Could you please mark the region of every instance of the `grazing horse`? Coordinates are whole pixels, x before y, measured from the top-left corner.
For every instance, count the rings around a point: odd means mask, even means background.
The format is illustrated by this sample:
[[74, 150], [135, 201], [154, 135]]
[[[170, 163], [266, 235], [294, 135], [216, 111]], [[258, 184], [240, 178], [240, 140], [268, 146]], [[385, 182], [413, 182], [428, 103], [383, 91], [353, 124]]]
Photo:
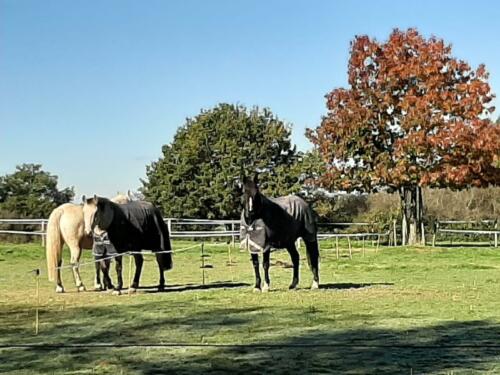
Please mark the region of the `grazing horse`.
[[[83, 197], [84, 202], [83, 211], [84, 215], [85, 231], [87, 235], [94, 233], [100, 234], [106, 232], [111, 243], [118, 253], [133, 252], [139, 252], [143, 250], [151, 250], [155, 252], [160, 274], [158, 290], [163, 291], [165, 284], [164, 271], [171, 269], [173, 265], [169, 232], [167, 227], [158, 208], [146, 201], [137, 201], [120, 204], [115, 203], [105, 198], [95, 196], [87, 200]], [[143, 262], [142, 254], [134, 254], [136, 268], [132, 285], [128, 287], [130, 292], [134, 292], [138, 288]]]
[[[85, 287], [81, 279], [78, 263], [81, 257], [82, 249], [92, 249], [93, 243], [92, 237], [85, 234], [84, 229], [84, 219], [82, 205], [67, 203], [56, 207], [51, 213], [49, 217], [46, 234], [46, 253], [48, 278], [50, 282], [56, 280], [56, 292], [60, 293], [64, 292], [61, 276], [62, 254], [63, 245], [66, 243], [70, 249], [71, 255], [70, 263], [72, 267], [75, 283], [78, 291], [84, 291]], [[100, 279], [100, 265], [96, 262], [96, 274], [95, 285], [96, 289], [102, 289], [102, 285]], [[130, 194], [126, 195], [120, 194], [113, 198], [112, 201], [124, 203], [130, 201]], [[121, 267], [121, 260], [116, 264], [117, 270]]]
[[271, 247], [276, 248], [286, 248], [291, 258], [293, 265], [293, 277], [289, 289], [295, 289], [299, 281], [299, 255], [295, 243], [300, 236], [305, 242], [308, 262], [313, 275], [312, 289], [317, 289], [319, 285], [319, 251], [317, 239], [317, 227], [314, 213], [307, 203], [298, 196], [288, 196], [276, 198], [267, 198], [259, 190], [256, 176], [253, 180], [245, 178], [243, 186], [244, 207], [241, 217], [241, 244], [246, 246], [250, 251], [256, 279], [254, 291], [261, 291], [261, 280], [259, 269], [259, 253], [263, 253], [264, 283], [262, 291], [268, 291], [270, 286], [269, 272]]

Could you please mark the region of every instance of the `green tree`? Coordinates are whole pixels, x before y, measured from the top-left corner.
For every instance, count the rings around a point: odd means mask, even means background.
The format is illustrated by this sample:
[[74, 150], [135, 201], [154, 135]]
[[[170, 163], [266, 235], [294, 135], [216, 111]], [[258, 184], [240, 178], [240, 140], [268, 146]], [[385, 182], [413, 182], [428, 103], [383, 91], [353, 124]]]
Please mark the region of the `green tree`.
[[57, 185], [58, 177], [42, 170], [42, 166], [38, 164], [23, 164], [16, 167], [16, 172], [0, 177], [0, 209], [4, 214], [17, 215], [20, 217], [47, 218], [52, 210], [59, 205], [68, 202], [73, 198], [74, 194], [73, 188], [66, 188], [62, 190], [58, 190]]
[[164, 145], [162, 149], [163, 155], [160, 159], [147, 167], [147, 179], [142, 181], [143, 185], [142, 191], [146, 198], [161, 207], [165, 216], [199, 218], [238, 218], [240, 211], [240, 192], [237, 182], [244, 174], [251, 175], [258, 171], [262, 190], [270, 196], [276, 196], [299, 192], [307, 176], [303, 169], [304, 155], [296, 151], [290, 140], [290, 127], [274, 115], [269, 109], [248, 108], [230, 104], [221, 104], [212, 109], [203, 111], [195, 118], [187, 119], [186, 123], [178, 129], [171, 144]]

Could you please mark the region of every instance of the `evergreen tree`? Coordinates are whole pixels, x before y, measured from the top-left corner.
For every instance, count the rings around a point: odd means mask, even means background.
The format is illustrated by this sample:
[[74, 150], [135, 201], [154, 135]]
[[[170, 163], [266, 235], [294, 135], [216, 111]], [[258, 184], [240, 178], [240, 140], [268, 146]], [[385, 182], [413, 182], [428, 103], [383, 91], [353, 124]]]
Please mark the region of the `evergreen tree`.
[[164, 215], [172, 217], [207, 218], [238, 218], [241, 210], [238, 180], [244, 175], [252, 175], [258, 171], [262, 191], [270, 196], [276, 196], [299, 192], [307, 176], [303, 169], [303, 154], [296, 151], [290, 140], [290, 127], [266, 109], [253, 108], [249, 110], [244, 107], [230, 104], [221, 104], [210, 110], [203, 111], [193, 119], [188, 119], [184, 125], [179, 128], [172, 143], [163, 146], [163, 156], [157, 161], [147, 167], [147, 179], [143, 181], [143, 192], [146, 198], [162, 208]]
[[59, 205], [68, 202], [73, 198], [74, 194], [73, 188], [66, 188], [62, 190], [58, 190], [57, 185], [58, 177], [42, 170], [42, 165], [36, 164], [23, 164], [16, 167], [16, 171], [12, 174], [10, 174], [0, 177], [0, 210], [4, 214], [15, 215], [20, 217], [47, 218], [52, 210]]

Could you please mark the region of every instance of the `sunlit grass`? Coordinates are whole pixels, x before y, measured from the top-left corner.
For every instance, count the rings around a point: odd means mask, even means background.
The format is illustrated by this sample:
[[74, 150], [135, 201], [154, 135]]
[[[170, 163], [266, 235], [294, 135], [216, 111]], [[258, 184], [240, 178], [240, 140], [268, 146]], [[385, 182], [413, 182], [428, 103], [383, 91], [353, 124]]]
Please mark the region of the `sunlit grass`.
[[[44, 252], [40, 245], [0, 245], [0, 345], [30, 343], [62, 344], [83, 343], [148, 344], [171, 343], [204, 344], [256, 344], [293, 345], [285, 348], [122, 348], [90, 348], [38, 350], [5, 349], [0, 351], [0, 372], [25, 373], [159, 373], [216, 373], [224, 370], [245, 373], [260, 373], [272, 371], [298, 373], [303, 370], [312, 372], [369, 373], [428, 373], [495, 371], [499, 363], [498, 349], [488, 348], [487, 344], [500, 343], [499, 311], [500, 253], [494, 248], [398, 248], [380, 247], [378, 251], [367, 242], [364, 254], [360, 246], [355, 246], [352, 260], [348, 258], [347, 244], [341, 241], [341, 258], [337, 259], [334, 243], [322, 242], [321, 281], [323, 289], [310, 292], [311, 276], [306, 264], [304, 249], [301, 249], [301, 280], [299, 291], [287, 291], [291, 277], [290, 260], [286, 251], [273, 252], [271, 272], [272, 291], [268, 294], [251, 292], [254, 280], [249, 255], [224, 245], [206, 244], [205, 287], [199, 247], [174, 256], [174, 270], [167, 273], [168, 290], [164, 293], [153, 292], [159, 276], [154, 257], [147, 255], [141, 283], [147, 288], [134, 295], [114, 296], [106, 292], [76, 292], [70, 270], [64, 270], [65, 294], [55, 294], [53, 285], [46, 281]], [[40, 334], [34, 334], [36, 284], [34, 275], [28, 272], [36, 268], [42, 268], [40, 287]], [[89, 289], [93, 286], [94, 266], [82, 267], [83, 279]], [[175, 250], [191, 246], [193, 242], [174, 242]], [[128, 283], [129, 261], [124, 259], [124, 280]], [[318, 348], [295, 348], [303, 343], [318, 344]], [[475, 345], [479, 348], [453, 348], [455, 344]], [[432, 345], [435, 349], [415, 349], [415, 345]], [[90, 253], [86, 250], [83, 261], [91, 260]], [[65, 251], [65, 265], [70, 257]], [[360, 349], [351, 345], [366, 345]]]

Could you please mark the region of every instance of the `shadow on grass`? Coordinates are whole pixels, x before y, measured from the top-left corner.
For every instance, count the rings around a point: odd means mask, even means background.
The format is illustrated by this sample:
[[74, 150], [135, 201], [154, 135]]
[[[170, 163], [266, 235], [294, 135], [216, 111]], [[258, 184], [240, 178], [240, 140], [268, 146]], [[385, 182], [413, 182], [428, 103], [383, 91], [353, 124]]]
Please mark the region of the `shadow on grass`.
[[[220, 331], [229, 329], [244, 333], [266, 311], [262, 307], [238, 308], [225, 307], [196, 311], [195, 302], [177, 306], [184, 313], [174, 317], [168, 316], [169, 301], [127, 306], [127, 312], [113, 306], [75, 309], [58, 318], [61, 322], [77, 313], [77, 320], [63, 324], [52, 323], [38, 339], [50, 346], [0, 350], [0, 372], [66, 373], [71, 372], [157, 374], [165, 373], [180, 374], [204, 373], [211, 374], [231, 372], [235, 374], [289, 373], [393, 374], [400, 373], [426, 374], [452, 371], [456, 372], [491, 371], [500, 359], [500, 324], [485, 320], [447, 323], [404, 330], [393, 328], [371, 328], [367, 326], [340, 330], [323, 324], [321, 330], [305, 330], [300, 334], [293, 334], [278, 322], [268, 329], [279, 332], [274, 336], [253, 336], [245, 342], [233, 343], [238, 345], [214, 346], [204, 345], [203, 336], [207, 334], [215, 340]], [[174, 330], [182, 330], [182, 343], [200, 344], [198, 346], [176, 347], [156, 345], [175, 341], [168, 334]], [[131, 346], [99, 348], [93, 345], [105, 343]], [[290, 309], [290, 314], [301, 314], [301, 309]], [[112, 324], [104, 318], [112, 316]], [[18, 336], [28, 333], [20, 330]], [[158, 315], [152, 315], [156, 308]], [[75, 344], [83, 346], [70, 347]]]
[[[490, 248], [495, 249], [493, 243], [475, 242], [460, 242], [456, 243], [446, 242], [447, 243], [442, 242], [440, 243], [436, 243], [434, 247], [439, 248], [471, 248], [469, 247], [478, 248]], [[427, 246], [431, 247], [431, 244], [427, 244]]]
[[158, 291], [156, 286], [152, 287], [140, 287], [140, 289], [145, 289], [145, 293], [163, 293], [180, 292], [202, 290], [206, 290], [227, 289], [249, 287], [251, 284], [240, 282], [212, 282], [214, 283], [200, 284], [194, 284], [166, 285], [164, 291]]
[[331, 289], [335, 290], [354, 289], [361, 289], [375, 287], [387, 287], [392, 286], [395, 284], [393, 283], [329, 283], [325, 284], [320, 284], [320, 289]]

